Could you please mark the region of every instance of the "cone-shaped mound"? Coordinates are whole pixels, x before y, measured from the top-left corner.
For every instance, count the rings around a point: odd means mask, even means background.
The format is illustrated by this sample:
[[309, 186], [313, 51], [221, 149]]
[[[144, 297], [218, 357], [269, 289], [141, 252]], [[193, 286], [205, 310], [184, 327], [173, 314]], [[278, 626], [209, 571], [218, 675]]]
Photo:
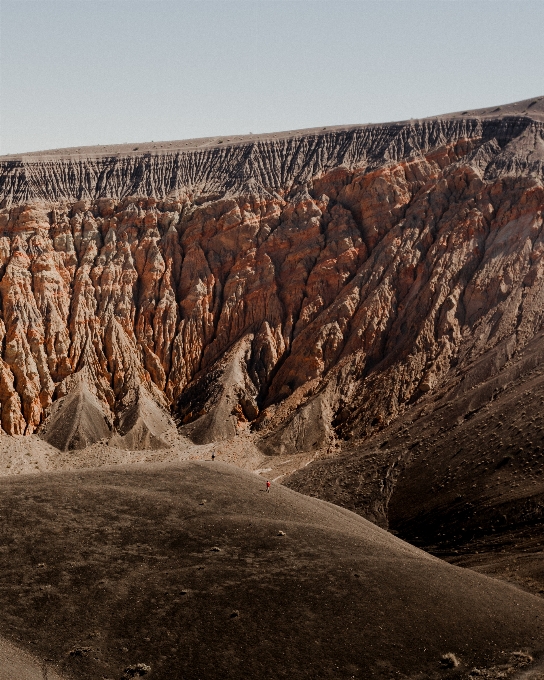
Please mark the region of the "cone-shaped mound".
[[54, 403], [50, 414], [44, 425], [40, 428], [39, 435], [50, 444], [63, 451], [75, 449], [82, 449], [112, 435], [105, 419], [101, 404], [85, 383], [81, 380], [69, 394]]
[[[208, 680], [223, 678], [422, 678], [463, 677], [474, 667], [483, 668], [502, 662], [521, 649], [537, 655], [544, 643], [544, 601], [509, 585], [444, 563], [409, 545], [353, 513], [274, 484], [268, 494], [261, 477], [213, 462], [115, 468], [0, 480], [0, 516], [10, 516], [2, 537], [10, 551], [0, 551], [0, 634], [36, 643], [32, 646], [72, 678], [121, 677], [125, 669], [144, 663], [156, 680]], [[459, 668], [444, 669], [439, 660], [450, 653], [460, 662]]]
[[118, 426], [118, 434], [114, 435], [110, 441], [110, 445], [127, 450], [156, 450], [168, 447], [167, 443], [160, 437], [169, 429], [175, 426], [168, 414], [141, 388], [136, 399], [120, 414]]

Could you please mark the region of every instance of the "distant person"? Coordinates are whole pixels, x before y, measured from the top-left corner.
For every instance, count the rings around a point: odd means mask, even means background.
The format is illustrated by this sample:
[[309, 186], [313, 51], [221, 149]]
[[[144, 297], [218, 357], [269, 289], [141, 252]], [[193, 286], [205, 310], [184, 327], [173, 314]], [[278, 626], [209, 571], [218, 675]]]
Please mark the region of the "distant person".
[[271, 487], [270, 481], [267, 480], [266, 485], [267, 491], [269, 494], [270, 490], [270, 485]]
[[212, 463], [215, 459], [215, 452], [212, 451], [212, 457], [211, 455]]

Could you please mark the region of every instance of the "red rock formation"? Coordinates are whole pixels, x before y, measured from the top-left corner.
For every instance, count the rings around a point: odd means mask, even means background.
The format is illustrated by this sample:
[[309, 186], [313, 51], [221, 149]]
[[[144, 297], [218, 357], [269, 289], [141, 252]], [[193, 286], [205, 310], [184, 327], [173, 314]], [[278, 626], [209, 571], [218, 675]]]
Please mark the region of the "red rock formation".
[[[3, 165], [0, 254], [3, 335], [0, 392], [2, 428], [10, 434], [34, 432], [44, 420], [53, 401], [69, 392], [76, 373], [102, 406], [107, 424], [146, 421], [122, 416], [143, 393], [178, 412], [185, 426], [200, 442], [235, 436], [239, 423], [252, 422], [260, 447], [269, 452], [316, 449], [336, 437], [369, 436], [385, 427], [423, 396], [454, 380], [460, 368], [508, 339], [514, 351], [532, 339], [542, 323], [542, 228], [544, 139], [539, 104], [529, 116], [472, 116], [308, 134], [287, 139], [190, 152], [174, 161], [171, 154], [161, 157], [89, 158], [76, 201], [70, 159], [7, 160]], [[127, 195], [131, 188], [152, 187], [145, 195]], [[43, 199], [26, 200], [37, 185]], [[132, 439], [145, 442], [148, 435], [139, 431]], [[49, 171], [52, 181], [35, 182]]]

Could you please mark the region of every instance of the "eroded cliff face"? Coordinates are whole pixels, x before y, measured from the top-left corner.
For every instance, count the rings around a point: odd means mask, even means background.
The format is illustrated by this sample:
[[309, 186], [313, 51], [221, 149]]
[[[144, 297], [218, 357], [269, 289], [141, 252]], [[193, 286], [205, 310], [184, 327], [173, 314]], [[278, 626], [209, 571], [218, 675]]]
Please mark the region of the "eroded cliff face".
[[370, 437], [424, 396], [458, 379], [464, 367], [505, 341], [511, 353], [526, 345], [542, 326], [544, 283], [542, 212], [544, 208], [544, 124], [537, 117], [514, 115], [501, 118], [456, 118], [360, 128], [177, 153], [87, 158], [14, 159], [3, 161], [0, 183], [0, 293], [2, 297], [0, 391], [2, 429], [9, 434], [30, 434], [42, 426], [51, 410], [51, 419], [66, 417], [54, 401], [64, 398], [68, 414], [80, 403], [102, 408], [104, 424], [89, 416], [78, 431], [62, 438], [66, 448], [104, 435], [104, 427], [134, 447], [160, 444], [160, 428], [151, 403], [176, 412], [185, 432], [201, 443], [229, 437], [250, 426], [261, 449], [268, 453], [306, 451], [330, 445], [336, 438]]

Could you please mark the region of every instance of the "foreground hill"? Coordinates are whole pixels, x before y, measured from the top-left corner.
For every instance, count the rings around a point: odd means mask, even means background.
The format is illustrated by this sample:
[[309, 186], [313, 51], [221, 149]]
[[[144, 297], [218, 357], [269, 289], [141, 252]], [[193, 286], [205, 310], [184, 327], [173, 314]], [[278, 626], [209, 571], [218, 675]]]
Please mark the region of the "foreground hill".
[[[167, 680], [211, 680], [215, 678], [408, 678], [477, 677], [510, 677], [544, 652], [544, 601], [498, 581], [447, 564], [407, 544], [352, 513], [273, 484], [268, 494], [261, 479], [236, 468], [212, 462], [147, 466], [5, 478], [0, 481], [0, 513], [3, 518], [0, 557], [0, 632], [13, 640], [21, 640], [67, 679], [121, 678], [126, 669], [150, 668], [149, 677]], [[454, 654], [461, 665], [453, 669], [440, 661], [444, 654]]]

